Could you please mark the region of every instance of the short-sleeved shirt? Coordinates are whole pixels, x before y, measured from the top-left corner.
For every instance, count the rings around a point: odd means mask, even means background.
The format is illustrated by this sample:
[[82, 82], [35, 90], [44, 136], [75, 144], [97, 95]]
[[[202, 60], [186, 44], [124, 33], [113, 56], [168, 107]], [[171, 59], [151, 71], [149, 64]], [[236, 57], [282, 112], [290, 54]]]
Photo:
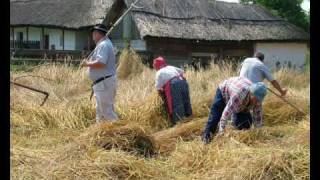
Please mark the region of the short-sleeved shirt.
[[181, 69], [173, 66], [166, 65], [168, 66], [164, 67], [157, 71], [155, 81], [155, 85], [157, 90], [163, 89], [162, 88], [167, 82], [173, 78], [173, 77], [178, 76], [184, 73], [185, 72]]
[[274, 79], [268, 67], [262, 62], [259, 59], [255, 58], [246, 58], [242, 64], [240, 75], [242, 77], [246, 77], [254, 83], [261, 82], [265, 79], [266, 79], [269, 81], [273, 81]]
[[103, 68], [99, 68], [99, 69], [89, 67], [88, 70], [89, 78], [93, 81], [94, 81], [102, 77], [109, 76], [107, 75], [112, 75], [116, 74], [115, 56], [112, 43], [109, 38], [105, 37], [104, 38], [100, 40], [97, 44], [92, 56], [90, 59], [90, 61], [98, 60], [100, 62], [107, 65]]

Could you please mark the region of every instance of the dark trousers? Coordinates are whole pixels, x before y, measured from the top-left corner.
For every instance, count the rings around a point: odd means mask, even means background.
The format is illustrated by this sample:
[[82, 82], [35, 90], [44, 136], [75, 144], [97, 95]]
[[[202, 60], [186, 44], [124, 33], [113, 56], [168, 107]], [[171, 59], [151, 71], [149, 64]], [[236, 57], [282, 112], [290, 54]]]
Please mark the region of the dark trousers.
[[173, 109], [172, 120], [174, 124], [178, 122], [181, 118], [188, 117], [192, 115], [192, 111], [189, 93], [189, 88], [188, 84], [186, 80], [181, 80], [177, 78], [171, 80], [171, 93], [173, 100]]
[[[215, 97], [212, 105], [211, 108], [207, 123], [204, 132], [204, 136], [205, 140], [209, 140], [216, 131], [223, 112], [226, 105], [226, 103], [224, 102], [222, 94], [219, 88], [217, 88]], [[237, 129], [241, 130], [242, 129], [249, 129], [252, 123], [252, 118], [250, 112], [240, 112], [235, 114], [235, 118], [233, 124], [236, 128]]]

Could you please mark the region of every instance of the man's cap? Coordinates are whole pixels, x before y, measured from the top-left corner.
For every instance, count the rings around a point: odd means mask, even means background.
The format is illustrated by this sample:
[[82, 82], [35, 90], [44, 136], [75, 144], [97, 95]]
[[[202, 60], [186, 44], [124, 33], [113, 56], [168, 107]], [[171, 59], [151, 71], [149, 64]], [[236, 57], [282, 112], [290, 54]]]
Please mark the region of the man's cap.
[[91, 32], [93, 32], [95, 30], [102, 31], [100, 32], [107, 33], [107, 31], [108, 31], [106, 26], [103, 24], [96, 24], [92, 29], [91, 27]]
[[262, 102], [267, 93], [267, 87], [263, 84], [265, 83], [259, 82], [257, 83], [255, 83], [250, 86], [250, 92], [261, 102]]

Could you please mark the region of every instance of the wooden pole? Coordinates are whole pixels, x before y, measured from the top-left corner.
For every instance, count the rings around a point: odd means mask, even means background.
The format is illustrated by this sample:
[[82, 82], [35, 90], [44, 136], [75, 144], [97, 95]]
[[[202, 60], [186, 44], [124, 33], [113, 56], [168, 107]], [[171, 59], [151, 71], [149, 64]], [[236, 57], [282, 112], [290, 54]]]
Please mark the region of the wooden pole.
[[64, 29], [62, 29], [62, 44], [63, 48], [62, 48], [64, 51], [64, 43], [65, 45], [64, 40]]
[[40, 40], [41, 39], [40, 43], [41, 41], [41, 48], [43, 51], [44, 47], [44, 27], [41, 28], [42, 31], [41, 36]]
[[15, 50], [15, 36], [14, 27], [12, 27], [13, 41], [13, 47]]
[[29, 27], [27, 25], [26, 30], [26, 39], [28, 43], [29, 40]]

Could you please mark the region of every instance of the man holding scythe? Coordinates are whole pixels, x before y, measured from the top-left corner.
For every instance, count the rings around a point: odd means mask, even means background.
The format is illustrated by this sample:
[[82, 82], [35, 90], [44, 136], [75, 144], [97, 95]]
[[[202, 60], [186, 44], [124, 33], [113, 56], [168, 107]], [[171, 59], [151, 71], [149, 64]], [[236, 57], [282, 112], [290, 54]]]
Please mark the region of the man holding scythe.
[[96, 24], [91, 30], [92, 34], [92, 38], [96, 45], [95, 49], [93, 50], [92, 54], [87, 61], [83, 61], [80, 66], [83, 67], [88, 67], [88, 73], [89, 77], [93, 82], [92, 87], [96, 100], [96, 122], [107, 121], [114, 121], [118, 120], [118, 117], [114, 110], [114, 101], [115, 99], [117, 82], [116, 73], [115, 56], [112, 43], [106, 34], [107, 30], [106, 26], [102, 24]]

